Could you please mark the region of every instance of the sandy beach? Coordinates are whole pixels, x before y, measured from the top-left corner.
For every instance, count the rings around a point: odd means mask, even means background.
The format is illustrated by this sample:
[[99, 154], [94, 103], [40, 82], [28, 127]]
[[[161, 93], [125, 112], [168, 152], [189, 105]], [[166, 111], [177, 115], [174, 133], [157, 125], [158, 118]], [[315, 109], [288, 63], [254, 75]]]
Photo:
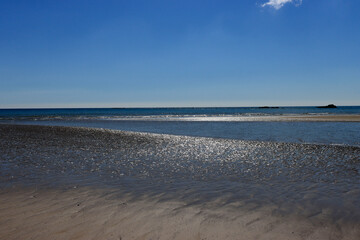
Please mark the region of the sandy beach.
[[360, 122], [360, 115], [346, 115], [341, 114], [337, 115], [320, 115], [296, 116], [288, 116], [280, 117], [285, 120], [300, 121], [315, 121], [334, 122]]
[[215, 203], [208, 203], [201, 206], [186, 205], [180, 201], [161, 201], [155, 196], [148, 196], [141, 199], [134, 199], [125, 195], [120, 195], [112, 189], [103, 190], [87, 188], [60, 190], [36, 190], [32, 188], [22, 188], [3, 191], [0, 194], [0, 235], [1, 239], [125, 239], [279, 239], [356, 239], [360, 236], [358, 223], [328, 222], [324, 217], [314, 216], [306, 218], [275, 214], [277, 206], [270, 206], [239, 211], [238, 206], [232, 205], [217, 207]]
[[359, 161], [360, 151], [359, 147], [277, 143], [218, 139], [139, 133], [83, 128], [32, 126], [0, 125], [0, 184], [0, 239], [292, 239], [360, 239], [360, 218]]

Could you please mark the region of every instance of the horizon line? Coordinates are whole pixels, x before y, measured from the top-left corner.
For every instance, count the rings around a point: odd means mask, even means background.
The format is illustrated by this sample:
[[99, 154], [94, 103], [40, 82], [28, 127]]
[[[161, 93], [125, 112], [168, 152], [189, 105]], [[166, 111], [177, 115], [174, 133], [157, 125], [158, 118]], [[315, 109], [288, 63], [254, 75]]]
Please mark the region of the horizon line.
[[[156, 107], [156, 106], [151, 107], [147, 106], [125, 107], [115, 107], [117, 106], [111, 107], [0, 107], [0, 110], [25, 110], [30, 109], [28, 110], [34, 109], [32, 110], [39, 109], [156, 109], [177, 108], [256, 108], [267, 107], [272, 108], [277, 107], [281, 108], [282, 107], [313, 107], [326, 106], [331, 104], [327, 104], [325, 105], [265, 105], [243, 106], [160, 106]], [[355, 107], [360, 106], [360, 105], [338, 105], [334, 104], [338, 107]]]

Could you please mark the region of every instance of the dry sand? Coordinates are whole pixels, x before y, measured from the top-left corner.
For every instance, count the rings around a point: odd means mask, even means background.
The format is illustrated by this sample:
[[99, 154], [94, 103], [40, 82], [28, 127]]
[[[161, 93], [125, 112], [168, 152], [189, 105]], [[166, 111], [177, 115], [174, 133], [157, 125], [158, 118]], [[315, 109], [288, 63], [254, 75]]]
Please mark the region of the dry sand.
[[65, 190], [38, 190], [30, 188], [3, 190], [0, 194], [0, 239], [90, 239], [213, 239], [272, 239], [276, 240], [289, 239], [359, 239], [360, 229], [350, 225], [329, 224], [326, 220], [322, 221], [315, 218], [304, 218], [276, 215], [272, 206], [240, 212], [235, 204], [218, 208], [212, 208], [210, 203], [204, 206], [188, 206], [176, 201], [159, 201], [157, 197], [146, 197], [134, 201], [130, 196], [119, 196], [111, 189], [103, 190], [87, 188], [80, 188]]

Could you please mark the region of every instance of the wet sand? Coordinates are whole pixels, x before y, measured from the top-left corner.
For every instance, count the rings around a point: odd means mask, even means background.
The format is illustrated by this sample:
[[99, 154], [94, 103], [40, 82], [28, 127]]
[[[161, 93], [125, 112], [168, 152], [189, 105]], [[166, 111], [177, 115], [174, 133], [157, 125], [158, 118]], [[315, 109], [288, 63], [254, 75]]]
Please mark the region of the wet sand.
[[262, 115], [256, 116], [248, 115], [250, 116], [238, 115], [233, 115], [211, 116], [186, 116], [182, 117], [176, 116], [152, 116], [147, 118], [139, 117], [123, 118], [119, 117], [115, 120], [122, 120], [155, 121], [153, 120], [160, 121], [212, 121], [210, 122], [218, 121], [222, 121], [226, 122], [229, 121], [233, 122], [236, 121], [240, 122], [249, 121], [285, 121], [290, 122], [294, 121], [309, 122], [315, 121], [316, 122], [320, 121], [323, 122], [360, 122], [360, 114], [330, 114], [322, 115], [324, 114], [302, 115], [291, 115], [285, 114], [283, 115]]
[[[288, 115], [284, 114], [286, 115], [270, 116], [226, 116], [194, 117], [185, 117], [181, 119], [192, 121], [249, 121], [288, 121], [293, 122], [291, 121], [312, 122], [351, 122], [360, 122], [360, 115], [355, 114], [349, 115], [342, 114], [324, 115], [320, 115], [316, 114], [312, 115]], [[177, 118], [173, 118], [169, 117], [171, 118], [165, 120], [177, 120]]]
[[287, 116], [279, 117], [284, 120], [297, 121], [315, 121], [334, 122], [332, 121], [339, 122], [360, 122], [360, 115], [312, 115], [308, 116]]
[[293, 239], [360, 239], [360, 149], [356, 147], [262, 142], [218, 139], [124, 132], [110, 130], [58, 127], [0, 125], [0, 239]]

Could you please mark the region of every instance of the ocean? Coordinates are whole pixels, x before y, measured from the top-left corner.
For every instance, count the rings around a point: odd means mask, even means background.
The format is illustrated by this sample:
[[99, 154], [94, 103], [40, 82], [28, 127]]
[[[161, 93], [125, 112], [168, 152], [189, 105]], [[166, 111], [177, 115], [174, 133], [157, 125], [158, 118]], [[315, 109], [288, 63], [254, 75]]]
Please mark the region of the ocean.
[[63, 118], [70, 117], [81, 117], [86, 118], [97, 117], [112, 118], [119, 117], [160, 116], [165, 117], [176, 116], [180, 117], [189, 116], [221, 116], [225, 115], [238, 116], [258, 116], [275, 115], [296, 114], [300, 115], [317, 114], [360, 114], [360, 106], [339, 106], [336, 108], [319, 108], [315, 106], [302, 106], [298, 107], [220, 107], [215, 107], [171, 108], [69, 108], [39, 109], [0, 109], [0, 119], [30, 118], [63, 117]]
[[68, 109], [0, 109], [0, 123], [58, 126], [91, 127], [128, 131], [203, 137], [264, 141], [299, 143], [334, 144], [360, 146], [360, 122], [324, 121], [293, 121], [297, 117], [329, 116], [344, 115], [355, 115], [360, 114], [360, 106], [340, 106], [336, 108], [319, 108], [313, 107], [290, 107], [268, 108], [251, 107], [191, 108], [90, 108]]

